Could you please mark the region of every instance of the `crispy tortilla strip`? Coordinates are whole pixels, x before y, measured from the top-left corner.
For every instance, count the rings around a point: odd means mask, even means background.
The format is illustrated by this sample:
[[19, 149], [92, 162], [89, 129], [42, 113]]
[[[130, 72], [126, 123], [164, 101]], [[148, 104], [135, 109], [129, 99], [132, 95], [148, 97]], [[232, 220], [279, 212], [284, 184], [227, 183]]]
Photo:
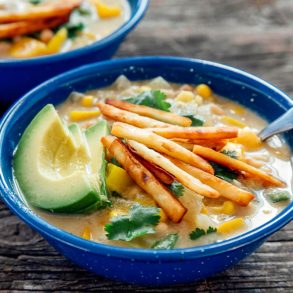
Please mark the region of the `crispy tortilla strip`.
[[246, 172], [267, 182], [273, 185], [278, 186], [284, 186], [284, 183], [270, 175], [261, 170], [258, 169], [242, 161], [235, 159], [232, 158], [224, 154], [220, 153], [208, 148], [196, 145], [195, 145], [193, 149], [193, 152], [209, 160], [210, 160], [227, 167], [233, 170]]
[[51, 18], [62, 17], [66, 15], [69, 15], [71, 11], [80, 5], [82, 1], [80, 0], [68, 0], [64, 1], [47, 1], [43, 3], [36, 5], [27, 5], [27, 8], [22, 11], [12, 11], [5, 9], [0, 10], [0, 23], [10, 23], [24, 21], [28, 21], [39, 20], [47, 18]]
[[171, 124], [173, 124], [185, 127], [190, 126], [192, 123], [191, 119], [178, 115], [174, 113], [164, 111], [156, 109], [146, 106], [133, 104], [119, 100], [110, 99], [106, 99], [106, 103], [115, 107], [131, 112], [144, 116], [145, 116], [161, 121]]
[[203, 183], [210, 186], [216, 190], [224, 197], [235, 202], [236, 203], [242, 206], [247, 206], [254, 197], [253, 194], [245, 190], [241, 189], [230, 183], [215, 176], [205, 172], [195, 167], [185, 163], [179, 160], [169, 157], [167, 158], [177, 166], [192, 176], [198, 179]]
[[[160, 167], [146, 160], [141, 157], [134, 154], [136, 159], [146, 168], [152, 173], [163, 183], [167, 185], [171, 185], [174, 180], [174, 179], [170, 174]], [[132, 153], [132, 150], [131, 151]]]
[[171, 125], [169, 124], [146, 117], [141, 116], [137, 114], [122, 110], [113, 106], [105, 104], [101, 102], [100, 101], [97, 105], [100, 109], [103, 115], [112, 120], [127, 123], [141, 128], [154, 127], [167, 127]]
[[187, 139], [175, 138], [171, 140], [177, 143], [190, 150], [194, 149], [193, 148], [193, 145], [199, 145], [203, 146], [217, 150], [217, 151], [222, 149], [227, 143], [227, 141], [223, 139], [215, 140], [205, 140]]
[[124, 138], [137, 141], [159, 152], [164, 153], [173, 157], [179, 159], [197, 167], [209, 173], [213, 173], [214, 171], [211, 165], [205, 160], [172, 141], [155, 134], [145, 129], [141, 129], [124, 123], [114, 122], [112, 128], [111, 133], [117, 137]]
[[0, 38], [10, 38], [14, 37], [28, 34], [40, 31], [44, 29], [54, 28], [68, 21], [68, 17], [67, 16], [65, 17], [53, 18], [37, 20], [32, 21], [28, 22], [28, 21], [10, 23], [8, 24], [0, 24]]
[[102, 138], [102, 142], [108, 150], [117, 160], [137, 184], [153, 198], [158, 205], [160, 207], [164, 210], [168, 217], [175, 223], [180, 222], [186, 212], [186, 208], [170, 193], [166, 187], [155, 178], [153, 174], [149, 171], [135, 158], [124, 144], [118, 139], [113, 140], [107, 136]]
[[215, 140], [222, 139], [233, 138], [237, 137], [238, 133], [238, 129], [234, 127], [190, 127], [186, 128], [173, 126], [174, 127], [163, 128], [165, 129], [157, 128], [150, 129], [155, 133], [166, 138], [181, 138], [186, 139]]
[[197, 179], [187, 173], [179, 168], [169, 160], [162, 155], [155, 151], [150, 149], [142, 144], [132, 140], [128, 140], [127, 142], [135, 152], [146, 160], [150, 162], [159, 166], [171, 174], [182, 184], [191, 190], [199, 194], [207, 197], [216, 198], [220, 196], [218, 192], [210, 187], [202, 183]]

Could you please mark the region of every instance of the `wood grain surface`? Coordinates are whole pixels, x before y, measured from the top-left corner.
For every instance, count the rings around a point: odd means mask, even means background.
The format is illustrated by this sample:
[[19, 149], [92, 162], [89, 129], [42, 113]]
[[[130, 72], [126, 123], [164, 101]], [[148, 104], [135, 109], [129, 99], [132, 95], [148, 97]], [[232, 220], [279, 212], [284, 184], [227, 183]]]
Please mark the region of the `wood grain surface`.
[[[186, 56], [211, 60], [238, 67], [257, 75], [276, 85], [289, 94], [293, 95], [293, 0], [153, 0], [149, 12], [137, 29], [131, 33], [119, 51], [116, 57], [142, 55], [171, 55]], [[62, 292], [133, 292], [228, 292], [293, 292], [293, 222], [274, 235], [256, 252], [229, 270], [208, 279], [193, 284], [162, 288], [143, 288], [115, 282], [96, 276], [81, 269], [65, 259], [46, 243], [43, 239], [10, 213], [4, 204], [0, 202], [0, 292], [43, 292], [47, 291]]]

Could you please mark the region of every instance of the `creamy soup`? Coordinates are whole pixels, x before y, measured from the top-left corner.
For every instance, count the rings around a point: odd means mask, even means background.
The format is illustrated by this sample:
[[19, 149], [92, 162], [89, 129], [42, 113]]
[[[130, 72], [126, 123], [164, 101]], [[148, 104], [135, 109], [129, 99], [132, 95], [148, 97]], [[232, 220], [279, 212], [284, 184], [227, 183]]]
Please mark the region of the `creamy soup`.
[[[189, 247], [218, 242], [242, 234], [263, 224], [277, 215], [291, 201], [292, 185], [292, 156], [288, 147], [282, 137], [276, 136], [263, 144], [256, 135], [267, 123], [255, 113], [236, 103], [212, 93], [212, 89], [206, 85], [181, 85], [169, 83], [160, 77], [149, 81], [131, 82], [122, 75], [112, 86], [84, 93], [72, 93], [65, 102], [58, 106], [57, 111], [65, 125], [77, 124], [83, 132], [94, 126], [99, 121], [106, 120], [113, 133], [123, 140], [117, 143], [118, 138], [107, 136], [109, 143], [103, 142], [107, 149], [106, 158], [108, 163], [105, 178], [111, 205], [88, 214], [66, 215], [33, 209], [36, 213], [50, 223], [73, 234], [92, 241], [120, 246], [145, 248], [164, 249]], [[151, 179], [143, 173], [147, 178], [141, 181], [134, 174], [137, 166], [127, 166], [121, 155], [124, 146], [128, 144], [128, 150], [138, 161], [142, 158], [150, 164], [141, 164], [152, 173], [157, 185], [153, 191], [149, 186]], [[158, 149], [146, 138], [145, 145], [140, 138], [146, 130], [152, 132], [158, 131], [161, 137], [181, 147], [178, 154], [173, 150], [167, 156], [167, 164], [160, 156], [166, 159], [163, 149]], [[192, 132], [201, 128], [205, 139], [184, 138], [182, 134], [188, 127]], [[132, 124], [132, 137], [124, 136], [113, 128], [126, 127], [115, 121]], [[205, 162], [201, 166], [191, 160], [186, 163], [184, 150], [180, 155], [181, 149], [187, 150], [187, 154], [196, 154]], [[213, 133], [207, 140], [206, 133], [207, 129], [220, 131], [222, 138], [215, 138]], [[177, 124], [188, 122], [179, 117], [191, 118], [194, 128]], [[175, 130], [179, 135], [164, 130], [174, 128], [171, 122], [176, 123]], [[166, 113], [177, 113], [171, 121], [162, 111]], [[152, 106], [159, 110], [155, 117], [148, 106]], [[154, 213], [158, 213], [161, 219], [153, 220]], [[146, 222], [140, 223], [136, 211]], [[130, 113], [142, 111], [145, 113], [134, 116]], [[244, 163], [244, 167], [237, 167], [238, 162]], [[225, 161], [229, 158], [233, 161], [230, 165]], [[202, 170], [211, 165], [212, 171], [208, 169]], [[160, 199], [164, 194], [165, 200]], [[140, 106], [135, 109], [134, 104]], [[217, 157], [211, 159], [212, 154]]]
[[58, 0], [11, 0], [13, 1], [0, 0], [0, 58], [27, 58], [58, 53], [65, 52], [91, 44], [96, 41], [100, 40], [112, 33], [125, 23], [130, 17], [130, 7], [127, 0], [73, 0], [63, 3]]

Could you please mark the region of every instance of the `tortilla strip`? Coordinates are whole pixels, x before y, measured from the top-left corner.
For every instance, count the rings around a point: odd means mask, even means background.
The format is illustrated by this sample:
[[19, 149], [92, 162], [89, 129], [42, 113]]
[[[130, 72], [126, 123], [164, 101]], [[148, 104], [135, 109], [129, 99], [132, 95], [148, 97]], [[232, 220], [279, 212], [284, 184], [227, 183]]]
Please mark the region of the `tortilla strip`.
[[171, 161], [177, 166], [192, 176], [198, 179], [203, 183], [210, 186], [216, 190], [224, 197], [228, 199], [233, 201], [241, 206], [247, 206], [254, 197], [253, 194], [245, 190], [241, 189], [234, 185], [230, 183], [215, 176], [205, 172], [195, 167], [178, 160], [170, 157], [166, 157]]
[[135, 113], [140, 115], [145, 116], [161, 121], [171, 124], [173, 124], [185, 127], [191, 125], [192, 123], [191, 119], [178, 115], [174, 113], [164, 111], [156, 109], [146, 106], [133, 104], [119, 100], [109, 99], [107, 99], [105, 103], [121, 109]]
[[233, 138], [237, 137], [238, 133], [238, 129], [234, 127], [186, 127], [186, 128], [175, 126], [177, 127], [173, 127], [163, 128], [165, 129], [157, 128], [153, 128], [150, 130], [157, 134], [166, 138], [181, 138], [188, 139], [213, 140], [222, 139]]
[[0, 10], [0, 23], [10, 23], [22, 21], [28, 21], [39, 20], [47, 18], [63, 17], [65, 15], [69, 15], [71, 11], [80, 5], [82, 1], [80, 0], [68, 0], [64, 1], [58, 1], [43, 3], [36, 5], [30, 5], [27, 10], [23, 11], [18, 11], [12, 12], [10, 11]]
[[207, 197], [216, 198], [221, 195], [216, 191], [210, 187], [202, 183], [197, 179], [187, 173], [179, 168], [169, 160], [162, 155], [153, 150], [149, 149], [149, 148], [142, 144], [132, 140], [128, 140], [127, 142], [135, 152], [149, 162], [150, 162], [159, 166], [174, 176], [176, 180], [191, 190], [199, 194]]
[[223, 139], [221, 140], [205, 140], [187, 139], [175, 138], [171, 140], [177, 143], [190, 150], [194, 149], [193, 148], [193, 145], [199, 145], [211, 148], [217, 150], [221, 150], [227, 143], [227, 141]]
[[103, 115], [112, 120], [127, 123], [141, 128], [154, 127], [167, 127], [171, 125], [169, 124], [146, 117], [141, 116], [137, 114], [133, 113], [105, 104], [101, 102], [100, 102], [96, 104], [100, 109]]
[[176, 223], [180, 222], [187, 210], [169, 191], [165, 186], [156, 179], [152, 173], [148, 170], [135, 158], [124, 144], [117, 138], [113, 140], [113, 138], [107, 136], [102, 138], [102, 142], [103, 144], [122, 166], [137, 184], [152, 197], [159, 207], [161, 207], [172, 221]]
[[8, 24], [0, 24], [0, 38], [10, 38], [22, 35], [24, 35], [40, 31], [44, 29], [54, 28], [67, 22], [68, 20], [68, 16], [65, 17], [53, 18], [52, 18], [37, 20], [32, 21], [28, 22], [28, 21], [10, 23]]
[[243, 171], [255, 176], [273, 185], [278, 186], [284, 186], [284, 183], [270, 175], [261, 170], [258, 169], [242, 161], [235, 159], [232, 158], [224, 154], [220, 153], [208, 148], [196, 145], [195, 145], [193, 149], [193, 152], [209, 160], [210, 160], [227, 167], [233, 170], [239, 171]]
[[117, 137], [129, 139], [134, 140], [143, 144], [159, 152], [164, 153], [173, 157], [179, 159], [197, 167], [209, 173], [213, 173], [214, 171], [211, 165], [205, 160], [179, 145], [174, 142], [155, 134], [150, 131], [146, 129], [141, 129], [124, 123], [114, 122], [112, 128], [111, 133]]
[[[167, 185], [171, 185], [174, 180], [174, 179], [170, 174], [160, 167], [155, 164], [153, 164], [139, 156], [138, 156], [134, 153], [136, 159], [146, 168], [152, 173], [163, 183]], [[132, 153], [132, 148], [131, 151]]]

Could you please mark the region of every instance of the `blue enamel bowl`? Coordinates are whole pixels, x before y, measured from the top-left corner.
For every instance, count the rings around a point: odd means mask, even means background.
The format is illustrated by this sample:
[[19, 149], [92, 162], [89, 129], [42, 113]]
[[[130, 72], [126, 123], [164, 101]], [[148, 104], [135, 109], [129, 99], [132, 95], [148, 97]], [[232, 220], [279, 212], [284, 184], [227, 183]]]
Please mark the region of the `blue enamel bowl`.
[[131, 10], [131, 14], [130, 19], [110, 35], [90, 45], [86, 46], [67, 52], [53, 55], [27, 59], [4, 59], [0, 60], [0, 109], [9, 105], [33, 88], [48, 79], [61, 73], [79, 66], [103, 60], [110, 59], [115, 53], [126, 36], [138, 23], [144, 15], [148, 7], [150, 0], [128, 0]]
[[[65, 73], [42, 84], [15, 103], [5, 115], [0, 125], [0, 154], [1, 160], [0, 189], [2, 197], [9, 208], [21, 219], [39, 233], [54, 247], [63, 255], [82, 267], [99, 275], [112, 279], [136, 284], [151, 285], [163, 285], [190, 282], [208, 277], [218, 272], [225, 270], [253, 252], [272, 234], [291, 221], [293, 217], [293, 202], [274, 218], [260, 227], [236, 237], [218, 243], [197, 247], [164, 251], [158, 251], [143, 249], [121, 248], [87, 241], [61, 230], [49, 224], [37, 216], [22, 200], [14, 184], [11, 164], [14, 150], [24, 130], [35, 115], [42, 107], [48, 103], [58, 104], [65, 100], [72, 91], [84, 91], [106, 86], [111, 84], [122, 73], [132, 80], [141, 80], [162, 76], [171, 82], [196, 84], [201, 83], [208, 83], [216, 93], [236, 101], [250, 108], [269, 121], [273, 120], [293, 106], [292, 102], [288, 96], [270, 84], [254, 76], [237, 69], [210, 62], [191, 59], [167, 57], [150, 57], [142, 58], [138, 57], [97, 63], [79, 68]], [[287, 133], [286, 138], [291, 147], [293, 147], [293, 133]]]

